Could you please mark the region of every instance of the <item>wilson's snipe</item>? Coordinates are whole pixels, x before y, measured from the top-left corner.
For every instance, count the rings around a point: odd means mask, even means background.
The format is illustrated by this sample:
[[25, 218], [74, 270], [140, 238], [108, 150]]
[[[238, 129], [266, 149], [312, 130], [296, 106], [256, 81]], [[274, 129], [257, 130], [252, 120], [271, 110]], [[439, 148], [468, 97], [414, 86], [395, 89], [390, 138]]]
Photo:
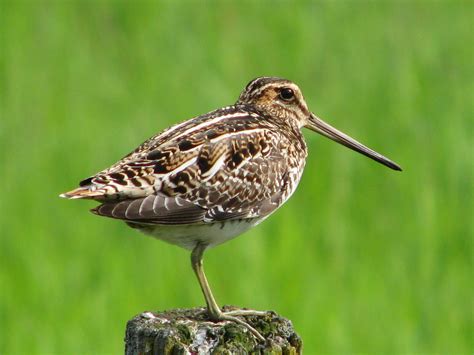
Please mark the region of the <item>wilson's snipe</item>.
[[217, 305], [205, 276], [201, 259], [205, 250], [235, 237], [264, 220], [287, 200], [295, 190], [303, 172], [307, 151], [301, 128], [306, 127], [371, 158], [395, 170], [402, 170], [398, 165], [329, 125], [310, 112], [298, 86], [290, 81], [273, 77], [260, 77], [250, 82], [243, 91], [235, 105], [222, 108], [173, 126], [146, 141], [134, 151], [112, 166], [80, 182], [80, 187], [60, 196], [72, 199], [93, 199], [102, 203], [91, 211], [98, 215], [123, 220], [130, 226], [167, 242], [192, 250], [191, 261], [206, 301], [209, 318], [214, 321], [230, 320], [246, 326], [259, 340], [264, 338], [254, 329], [236, 316], [248, 314], [262, 314], [254, 311], [224, 313]]

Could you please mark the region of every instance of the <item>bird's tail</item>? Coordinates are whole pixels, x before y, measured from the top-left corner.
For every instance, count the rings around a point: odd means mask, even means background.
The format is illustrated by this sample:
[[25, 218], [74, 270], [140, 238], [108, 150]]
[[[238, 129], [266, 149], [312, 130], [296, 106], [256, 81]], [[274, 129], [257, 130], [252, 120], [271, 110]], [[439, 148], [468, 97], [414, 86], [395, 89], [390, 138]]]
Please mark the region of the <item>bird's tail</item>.
[[104, 196], [104, 191], [100, 190], [92, 190], [91, 191], [90, 186], [83, 186], [85, 187], [80, 187], [65, 193], [59, 195], [60, 197], [70, 199], [102, 199]]

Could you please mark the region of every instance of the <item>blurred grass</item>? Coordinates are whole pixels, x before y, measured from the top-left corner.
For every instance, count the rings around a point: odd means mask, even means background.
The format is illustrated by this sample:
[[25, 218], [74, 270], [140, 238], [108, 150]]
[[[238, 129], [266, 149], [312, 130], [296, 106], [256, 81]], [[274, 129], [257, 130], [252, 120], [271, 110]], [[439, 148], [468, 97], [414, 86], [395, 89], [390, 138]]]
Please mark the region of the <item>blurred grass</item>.
[[207, 254], [207, 272], [219, 303], [275, 310], [291, 319], [304, 340], [306, 353], [473, 353], [472, 191], [473, 47], [473, 2], [464, 2], [214, 2], [45, 2], [3, 1], [0, 13], [0, 150], [3, 193], [0, 202], [0, 354], [41, 353], [122, 353], [125, 322], [140, 311], [203, 305], [203, 299], [190, 267], [187, 252], [140, 235], [120, 223], [96, 217], [86, 211], [95, 204], [61, 200], [56, 195], [75, 186], [79, 180], [113, 163], [151, 135], [173, 123], [233, 102], [249, 79], [262, 75], [283, 76], [299, 83], [312, 110], [337, 127], [400, 163], [406, 171], [397, 174], [314, 134], [307, 133], [310, 154], [301, 186], [289, 202], [261, 226]]

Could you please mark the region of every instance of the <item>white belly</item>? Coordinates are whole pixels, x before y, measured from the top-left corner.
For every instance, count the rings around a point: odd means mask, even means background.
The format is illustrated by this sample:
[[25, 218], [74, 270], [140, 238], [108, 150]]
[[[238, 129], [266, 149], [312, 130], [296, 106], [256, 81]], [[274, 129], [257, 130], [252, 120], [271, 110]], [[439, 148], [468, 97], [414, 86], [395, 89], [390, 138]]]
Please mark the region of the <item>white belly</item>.
[[221, 244], [240, 235], [263, 220], [263, 218], [253, 218], [255, 219], [233, 220], [229, 221], [205, 224], [187, 225], [143, 225], [135, 227], [146, 234], [169, 243], [177, 245], [186, 249], [192, 250], [198, 243], [207, 244], [211, 247]]

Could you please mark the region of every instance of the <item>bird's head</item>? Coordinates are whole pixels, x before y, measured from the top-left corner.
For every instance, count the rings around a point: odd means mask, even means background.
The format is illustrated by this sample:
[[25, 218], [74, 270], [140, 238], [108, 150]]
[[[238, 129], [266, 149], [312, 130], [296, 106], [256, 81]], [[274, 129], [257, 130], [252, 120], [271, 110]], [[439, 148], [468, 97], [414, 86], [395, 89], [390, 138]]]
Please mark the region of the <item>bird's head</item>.
[[299, 87], [294, 83], [288, 80], [274, 77], [261, 77], [251, 81], [242, 92], [237, 103], [250, 105], [273, 117], [291, 121], [293, 123], [295, 122], [300, 128], [304, 126], [310, 114], [309, 110]]
[[249, 105], [272, 117], [294, 123], [300, 128], [305, 127], [331, 139], [374, 160], [394, 170], [401, 170], [401, 167], [387, 158], [367, 147], [323, 121], [310, 111], [299, 87], [294, 83], [285, 79], [274, 77], [260, 77], [251, 81], [245, 88], [240, 95], [237, 104]]

